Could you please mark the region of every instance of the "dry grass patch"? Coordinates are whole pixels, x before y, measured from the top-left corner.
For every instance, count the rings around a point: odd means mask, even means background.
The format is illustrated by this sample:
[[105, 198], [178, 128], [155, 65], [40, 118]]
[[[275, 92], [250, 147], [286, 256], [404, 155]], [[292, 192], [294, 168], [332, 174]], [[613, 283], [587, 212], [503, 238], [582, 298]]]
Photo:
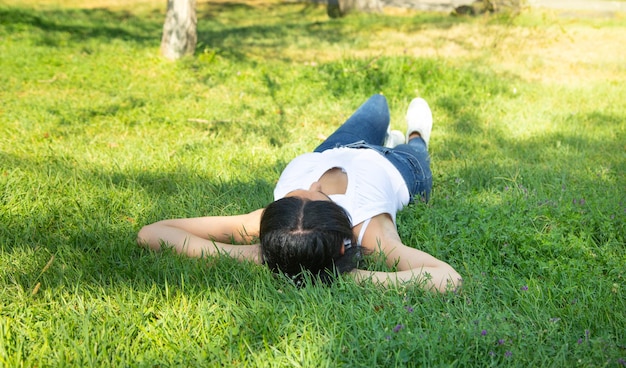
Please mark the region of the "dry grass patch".
[[433, 57], [442, 58], [455, 63], [477, 62], [486, 64], [497, 70], [516, 75], [525, 80], [573, 85], [580, 85], [598, 82], [617, 82], [626, 78], [626, 49], [622, 45], [626, 44], [626, 37], [622, 28], [595, 28], [591, 26], [570, 26], [558, 24], [548, 27], [528, 27], [509, 25], [491, 25], [484, 21], [456, 24], [448, 29], [434, 28], [423, 29], [416, 32], [399, 32], [392, 30], [386, 30], [372, 36], [370, 49], [376, 49], [382, 54], [391, 56], [404, 54], [416, 57]]

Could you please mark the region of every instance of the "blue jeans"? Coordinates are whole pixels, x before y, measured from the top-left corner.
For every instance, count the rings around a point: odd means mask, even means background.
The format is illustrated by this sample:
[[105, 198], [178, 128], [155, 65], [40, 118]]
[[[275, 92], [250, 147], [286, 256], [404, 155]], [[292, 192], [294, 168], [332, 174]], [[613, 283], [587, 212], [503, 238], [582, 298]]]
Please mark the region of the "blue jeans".
[[314, 151], [319, 152], [338, 147], [363, 148], [375, 150], [389, 160], [397, 169], [405, 180], [412, 201], [418, 194], [424, 202], [429, 200], [432, 187], [432, 174], [430, 168], [430, 159], [425, 141], [420, 137], [413, 138], [406, 144], [401, 144], [392, 149], [383, 146], [390, 120], [389, 108], [385, 97], [377, 94], [372, 96], [355, 111], [352, 116], [321, 144]]

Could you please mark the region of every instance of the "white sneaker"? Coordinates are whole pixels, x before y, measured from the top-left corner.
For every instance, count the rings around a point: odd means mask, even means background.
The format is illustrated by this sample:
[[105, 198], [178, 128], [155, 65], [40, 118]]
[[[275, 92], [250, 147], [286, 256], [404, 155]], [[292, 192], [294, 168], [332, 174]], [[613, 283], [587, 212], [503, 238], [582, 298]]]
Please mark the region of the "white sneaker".
[[400, 144], [402, 144], [406, 143], [405, 136], [401, 131], [397, 130], [388, 130], [386, 135], [385, 140], [383, 145], [388, 148], [393, 148]]
[[411, 102], [407, 110], [406, 116], [407, 126], [406, 141], [408, 142], [411, 133], [418, 132], [428, 147], [429, 139], [431, 134], [433, 122], [432, 113], [426, 101], [421, 98], [414, 98]]

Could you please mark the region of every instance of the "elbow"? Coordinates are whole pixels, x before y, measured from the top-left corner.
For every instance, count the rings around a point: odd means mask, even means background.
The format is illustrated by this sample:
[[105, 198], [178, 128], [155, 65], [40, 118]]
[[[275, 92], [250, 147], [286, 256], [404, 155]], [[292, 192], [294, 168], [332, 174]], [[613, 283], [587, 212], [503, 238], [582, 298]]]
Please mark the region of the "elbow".
[[156, 249], [153, 244], [154, 240], [153, 232], [154, 224], [150, 224], [152, 225], [147, 225], [141, 228], [137, 235], [136, 241], [138, 246], [148, 248]]
[[449, 267], [448, 271], [437, 289], [442, 293], [451, 292], [456, 294], [461, 291], [463, 281], [461, 275], [455, 270], [451, 267]]
[[143, 247], [147, 246], [148, 242], [149, 231], [148, 227], [151, 225], [148, 225], [141, 228], [137, 235], [136, 241], [139, 246]]

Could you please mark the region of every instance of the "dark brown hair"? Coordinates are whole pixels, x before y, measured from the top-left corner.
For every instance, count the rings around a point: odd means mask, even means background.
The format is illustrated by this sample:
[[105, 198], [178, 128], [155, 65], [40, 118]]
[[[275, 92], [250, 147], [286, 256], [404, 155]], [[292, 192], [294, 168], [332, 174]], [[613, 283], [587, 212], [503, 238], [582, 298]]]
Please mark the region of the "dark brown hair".
[[[264, 263], [273, 271], [285, 274], [293, 279], [299, 285], [303, 285], [305, 278], [303, 272], [309, 272], [314, 280], [329, 284], [341, 273], [348, 272], [355, 268], [360, 256], [360, 249], [354, 243], [350, 218], [346, 211], [340, 206], [333, 202], [325, 201], [313, 201], [297, 197], [288, 197], [277, 200], [266, 207], [262, 215], [260, 225], [260, 236], [261, 250]], [[341, 246], [345, 246], [343, 255]]]

